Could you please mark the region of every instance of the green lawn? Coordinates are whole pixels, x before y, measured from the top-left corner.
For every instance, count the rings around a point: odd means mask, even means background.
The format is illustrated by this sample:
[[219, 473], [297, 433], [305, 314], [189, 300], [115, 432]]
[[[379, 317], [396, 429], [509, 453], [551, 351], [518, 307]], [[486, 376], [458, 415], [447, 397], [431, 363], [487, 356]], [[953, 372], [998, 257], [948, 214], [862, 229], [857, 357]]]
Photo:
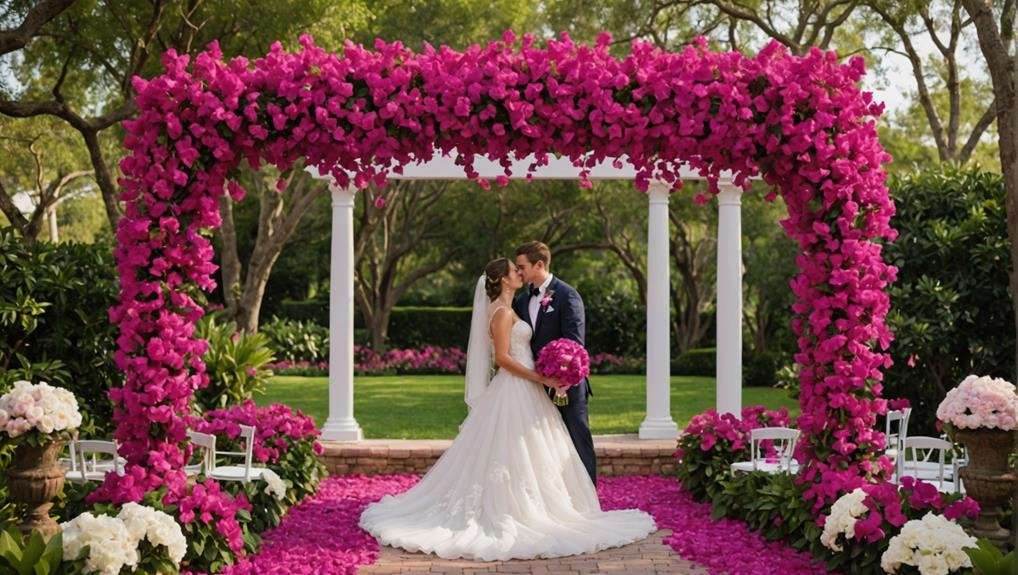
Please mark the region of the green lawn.
[[[388, 376], [384, 377], [359, 377], [355, 379], [355, 416], [367, 438], [400, 438], [417, 439], [454, 437], [466, 414], [462, 376]], [[645, 401], [645, 378], [641, 375], [616, 375], [612, 376], [595, 376], [592, 380], [594, 395], [590, 401], [591, 430], [596, 434], [635, 433], [644, 417]], [[328, 408], [327, 377], [278, 376], [272, 379], [265, 395], [255, 397], [258, 404], [285, 403], [312, 416], [319, 426], [326, 420]], [[706, 377], [671, 377], [671, 413], [681, 430], [691, 417], [715, 404], [715, 379]], [[744, 388], [743, 405], [763, 404], [773, 408], [784, 406], [797, 416], [798, 404], [782, 390], [766, 388]]]

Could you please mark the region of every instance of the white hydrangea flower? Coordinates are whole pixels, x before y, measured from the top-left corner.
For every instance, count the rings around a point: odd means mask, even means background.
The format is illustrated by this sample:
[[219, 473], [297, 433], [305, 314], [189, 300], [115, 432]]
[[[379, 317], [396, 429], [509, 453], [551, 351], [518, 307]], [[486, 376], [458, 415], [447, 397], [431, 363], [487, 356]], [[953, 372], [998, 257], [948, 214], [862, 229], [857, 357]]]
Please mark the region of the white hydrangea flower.
[[78, 559], [85, 547], [90, 549], [85, 561], [83, 573], [98, 573], [102, 575], [118, 575], [123, 567], [134, 567], [138, 563], [137, 542], [130, 534], [126, 526], [120, 519], [103, 515], [95, 516], [86, 512], [67, 522], [61, 524], [63, 559], [69, 562]]
[[824, 546], [835, 551], [843, 551], [842, 545], [837, 542], [838, 535], [845, 535], [846, 539], [852, 539], [855, 533], [853, 528], [859, 517], [865, 513], [867, 509], [863, 502], [867, 496], [862, 488], [857, 488], [851, 492], [843, 495], [832, 505], [831, 513], [827, 518], [820, 539]]
[[264, 492], [275, 496], [277, 500], [282, 500], [286, 494], [286, 487], [284, 481], [276, 473], [267, 468], [262, 471], [262, 479], [266, 482], [267, 486]]
[[929, 513], [920, 520], [911, 520], [903, 526], [901, 532], [890, 539], [888, 548], [881, 557], [881, 567], [887, 573], [895, 574], [902, 565], [907, 565], [917, 567], [921, 575], [947, 575], [964, 568], [972, 567], [971, 562], [964, 548], [977, 546], [976, 538], [970, 536], [955, 522], [933, 513]]
[[117, 517], [123, 522], [136, 543], [146, 538], [155, 548], [161, 545], [166, 548], [170, 559], [178, 565], [185, 555], [187, 548], [186, 540], [178, 523], [169, 515], [153, 508], [135, 503], [125, 503]]

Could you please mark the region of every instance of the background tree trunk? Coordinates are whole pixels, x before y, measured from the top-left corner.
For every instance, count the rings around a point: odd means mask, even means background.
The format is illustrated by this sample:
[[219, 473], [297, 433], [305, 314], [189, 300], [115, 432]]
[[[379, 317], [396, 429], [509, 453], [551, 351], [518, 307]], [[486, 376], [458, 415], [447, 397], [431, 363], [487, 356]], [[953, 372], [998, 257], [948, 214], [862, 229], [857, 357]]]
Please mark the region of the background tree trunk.
[[[1010, 280], [1015, 327], [1018, 333], [1018, 104], [1015, 71], [1015, 57], [1011, 53], [1014, 36], [1016, 4], [1015, 0], [1007, 0], [1004, 4], [1000, 18], [1001, 24], [998, 29], [991, 3], [985, 0], [963, 0], [964, 7], [975, 25], [981, 50], [988, 65], [994, 91], [996, 106], [999, 151], [1006, 192], [1005, 204], [1012, 265]], [[1018, 343], [1016, 343], [1015, 356], [1018, 359]], [[1018, 382], [1018, 372], [1014, 378]]]
[[216, 232], [222, 245], [221, 259], [223, 290], [226, 303], [225, 315], [228, 320], [236, 322], [238, 328], [248, 332], [255, 332], [258, 328], [263, 297], [273, 266], [301, 219], [316, 199], [328, 191], [327, 183], [315, 180], [298, 165], [291, 169], [285, 178], [286, 188], [280, 192], [275, 187], [278, 177], [265, 168], [263, 173], [251, 174], [246, 180], [248, 195], [257, 197], [259, 204], [258, 228], [254, 246], [245, 266], [240, 259], [232, 199], [228, 196], [220, 197], [221, 226]]

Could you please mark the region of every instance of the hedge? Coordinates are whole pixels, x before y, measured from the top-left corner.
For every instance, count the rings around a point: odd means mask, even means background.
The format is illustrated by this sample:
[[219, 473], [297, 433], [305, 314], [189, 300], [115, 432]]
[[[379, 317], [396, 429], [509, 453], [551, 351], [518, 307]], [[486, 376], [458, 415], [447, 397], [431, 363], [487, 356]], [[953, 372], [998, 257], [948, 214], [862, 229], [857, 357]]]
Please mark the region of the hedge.
[[[743, 382], [746, 387], [772, 387], [777, 383], [776, 374], [783, 364], [781, 355], [774, 352], [755, 353], [749, 350], [743, 350], [742, 362], [743, 366]], [[671, 370], [671, 375], [699, 376], [715, 377], [717, 368], [716, 359], [716, 348], [700, 348], [690, 350], [672, 359]]]

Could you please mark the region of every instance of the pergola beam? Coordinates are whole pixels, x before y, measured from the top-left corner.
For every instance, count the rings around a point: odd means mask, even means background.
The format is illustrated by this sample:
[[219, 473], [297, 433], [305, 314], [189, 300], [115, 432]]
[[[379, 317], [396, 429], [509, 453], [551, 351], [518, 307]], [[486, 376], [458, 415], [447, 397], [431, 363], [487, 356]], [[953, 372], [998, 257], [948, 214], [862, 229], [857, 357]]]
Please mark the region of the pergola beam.
[[[390, 172], [388, 178], [394, 180], [467, 180], [463, 167], [455, 163], [458, 154], [453, 153], [444, 157], [437, 149], [434, 156], [429, 162], [417, 164], [409, 164], [403, 167], [402, 173]], [[568, 158], [549, 156], [547, 165], [537, 167], [529, 177], [534, 180], [578, 180], [581, 169], [572, 165]], [[617, 169], [614, 165], [616, 158], [608, 158], [591, 168], [587, 179], [594, 180], [634, 180], [637, 174], [636, 170], [629, 164], [626, 156], [616, 159], [622, 164]], [[482, 178], [493, 180], [500, 176], [505, 176], [505, 170], [499, 163], [482, 156], [476, 156], [474, 160], [474, 169]], [[528, 179], [529, 166], [535, 162], [532, 156], [511, 162], [509, 179], [523, 180]], [[689, 181], [706, 179], [694, 170], [684, 166], [679, 173], [680, 179]], [[329, 178], [328, 174], [321, 175], [315, 167], [311, 166], [306, 169], [315, 177], [324, 179]]]

